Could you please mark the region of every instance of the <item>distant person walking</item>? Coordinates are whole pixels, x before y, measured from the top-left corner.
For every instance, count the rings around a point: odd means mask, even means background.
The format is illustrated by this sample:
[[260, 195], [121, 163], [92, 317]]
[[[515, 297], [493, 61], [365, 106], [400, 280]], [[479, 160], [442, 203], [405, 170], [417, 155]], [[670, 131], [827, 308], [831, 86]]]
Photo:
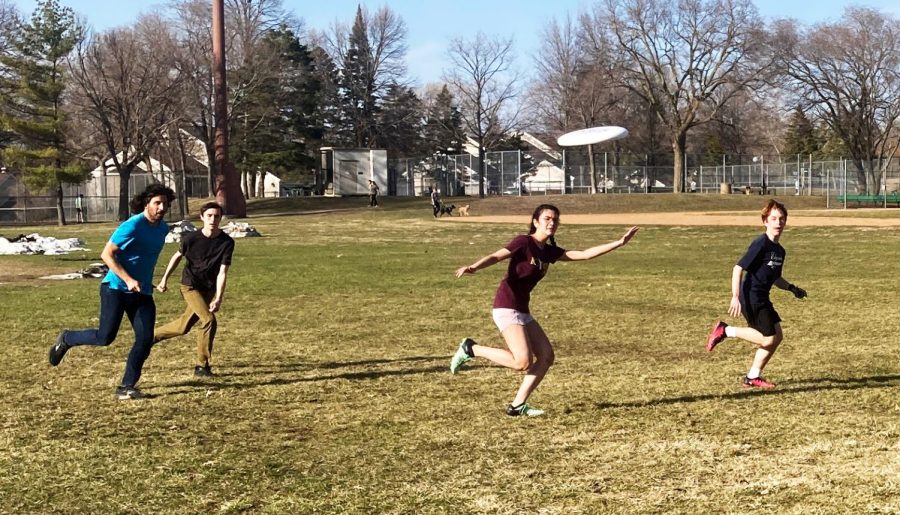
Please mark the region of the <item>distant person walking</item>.
[[731, 299], [728, 312], [733, 318], [742, 315], [750, 327], [730, 326], [720, 320], [716, 321], [707, 339], [707, 351], [711, 351], [727, 337], [735, 337], [751, 342], [758, 346], [749, 371], [742, 381], [742, 387], [770, 389], [777, 386], [762, 377], [762, 372], [783, 339], [781, 320], [770, 299], [770, 291], [773, 286], [789, 291], [798, 299], [806, 298], [807, 292], [784, 279], [782, 275], [786, 252], [779, 241], [787, 221], [788, 212], [784, 204], [770, 199], [762, 211], [761, 217], [766, 231], [751, 242], [747, 251], [734, 267], [731, 282]]
[[433, 209], [433, 215], [436, 219], [439, 216], [442, 206], [440, 194], [437, 188], [431, 188], [430, 197], [431, 202]]
[[378, 199], [377, 199], [379, 191], [378, 185], [372, 180], [369, 180], [369, 207], [378, 207]]
[[471, 338], [464, 338], [450, 362], [450, 372], [456, 374], [463, 364], [477, 357], [483, 357], [499, 365], [527, 372], [512, 402], [506, 409], [507, 416], [541, 416], [545, 411], [527, 405], [527, 400], [543, 379], [555, 359], [553, 347], [542, 328], [530, 313], [529, 303], [531, 291], [546, 274], [550, 264], [559, 261], [579, 261], [588, 260], [608, 253], [627, 244], [640, 228], [631, 226], [619, 240], [582, 250], [566, 250], [556, 245], [555, 235], [560, 224], [559, 210], [555, 206], [544, 204], [537, 207], [532, 214], [528, 234], [517, 236], [503, 248], [478, 260], [471, 265], [458, 268], [454, 274], [458, 278], [509, 259], [507, 271], [496, 292], [493, 307], [493, 318], [509, 350], [479, 345]]
[[76, 219], [76, 223], [85, 223], [86, 219], [84, 209], [84, 194], [79, 194], [75, 199]]
[[156, 314], [156, 307], [152, 297], [154, 268], [165, 242], [168, 226], [163, 219], [176, 195], [171, 189], [160, 184], [151, 184], [131, 202], [132, 211], [136, 213], [121, 224], [114, 232], [101, 253], [101, 258], [110, 270], [100, 284], [100, 304], [99, 327], [81, 330], [63, 330], [49, 351], [48, 358], [51, 365], [58, 366], [70, 348], [83, 345], [98, 346], [108, 346], [115, 340], [123, 315], [127, 314], [134, 330], [135, 340], [127, 359], [123, 378], [115, 393], [120, 400], [145, 398], [145, 396], [136, 386], [141, 376], [143, 364], [149, 355], [153, 344], [153, 330]]
[[159, 292], [166, 292], [168, 279], [184, 256], [186, 263], [181, 278], [180, 291], [187, 305], [185, 310], [180, 317], [156, 329], [153, 343], [187, 334], [196, 324], [199, 328], [194, 376], [213, 377], [210, 361], [217, 328], [217, 319], [215, 314], [221, 306], [227, 281], [227, 273], [232, 261], [232, 256], [235, 244], [233, 239], [219, 228], [223, 212], [222, 206], [214, 202], [209, 202], [200, 207], [203, 229], [183, 234], [180, 249], [171, 258], [157, 287]]

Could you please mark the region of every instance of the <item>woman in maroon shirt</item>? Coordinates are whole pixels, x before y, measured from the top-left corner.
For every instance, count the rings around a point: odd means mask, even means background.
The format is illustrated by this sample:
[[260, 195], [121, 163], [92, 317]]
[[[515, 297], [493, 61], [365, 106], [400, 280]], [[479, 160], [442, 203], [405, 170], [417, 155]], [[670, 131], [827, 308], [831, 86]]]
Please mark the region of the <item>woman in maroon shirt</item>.
[[519, 235], [503, 248], [478, 260], [474, 264], [456, 269], [457, 278], [509, 259], [508, 269], [497, 290], [493, 306], [493, 318], [506, 343], [508, 350], [480, 345], [470, 338], [464, 338], [450, 363], [450, 371], [455, 374], [463, 364], [477, 357], [483, 357], [500, 365], [517, 370], [526, 371], [525, 377], [506, 413], [511, 416], [538, 416], [545, 412], [525, 404], [527, 399], [541, 381], [554, 361], [554, 353], [551, 343], [539, 324], [530, 314], [529, 305], [531, 291], [546, 274], [550, 264], [558, 261], [580, 261], [595, 258], [625, 245], [637, 233], [638, 227], [629, 228], [621, 239], [584, 250], [566, 250], [557, 246], [554, 237], [560, 222], [559, 210], [555, 206], [544, 204], [537, 207], [532, 215], [528, 235]]

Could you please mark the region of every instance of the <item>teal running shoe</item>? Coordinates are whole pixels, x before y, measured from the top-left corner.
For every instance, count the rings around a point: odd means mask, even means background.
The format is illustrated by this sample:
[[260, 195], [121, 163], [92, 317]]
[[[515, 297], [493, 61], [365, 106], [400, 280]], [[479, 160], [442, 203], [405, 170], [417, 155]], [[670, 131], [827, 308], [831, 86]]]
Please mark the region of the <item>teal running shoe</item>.
[[457, 350], [451, 359], [450, 364], [450, 373], [455, 374], [458, 372], [462, 365], [470, 361], [474, 358], [472, 347], [475, 343], [475, 341], [469, 338], [464, 338], [461, 342]]

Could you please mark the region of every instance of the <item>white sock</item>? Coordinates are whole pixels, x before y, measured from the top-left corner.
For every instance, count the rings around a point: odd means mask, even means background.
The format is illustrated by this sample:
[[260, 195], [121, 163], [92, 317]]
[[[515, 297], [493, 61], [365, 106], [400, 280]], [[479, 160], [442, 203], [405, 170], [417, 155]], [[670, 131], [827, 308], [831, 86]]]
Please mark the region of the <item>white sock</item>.
[[725, 333], [727, 337], [735, 337], [736, 335], [736, 328], [732, 326], [727, 326], [725, 329]]
[[751, 367], [747, 375], [748, 379], [754, 379], [759, 378], [761, 374], [761, 370], [757, 368], [753, 367]]

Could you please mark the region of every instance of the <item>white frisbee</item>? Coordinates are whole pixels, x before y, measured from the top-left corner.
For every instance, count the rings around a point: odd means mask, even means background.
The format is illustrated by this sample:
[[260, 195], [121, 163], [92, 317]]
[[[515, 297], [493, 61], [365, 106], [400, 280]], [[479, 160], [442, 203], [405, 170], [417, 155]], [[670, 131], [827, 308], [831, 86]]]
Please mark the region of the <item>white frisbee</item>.
[[578, 130], [564, 134], [557, 139], [558, 145], [566, 147], [573, 146], [589, 145], [623, 138], [628, 135], [628, 130], [622, 127], [616, 126], [602, 126]]

